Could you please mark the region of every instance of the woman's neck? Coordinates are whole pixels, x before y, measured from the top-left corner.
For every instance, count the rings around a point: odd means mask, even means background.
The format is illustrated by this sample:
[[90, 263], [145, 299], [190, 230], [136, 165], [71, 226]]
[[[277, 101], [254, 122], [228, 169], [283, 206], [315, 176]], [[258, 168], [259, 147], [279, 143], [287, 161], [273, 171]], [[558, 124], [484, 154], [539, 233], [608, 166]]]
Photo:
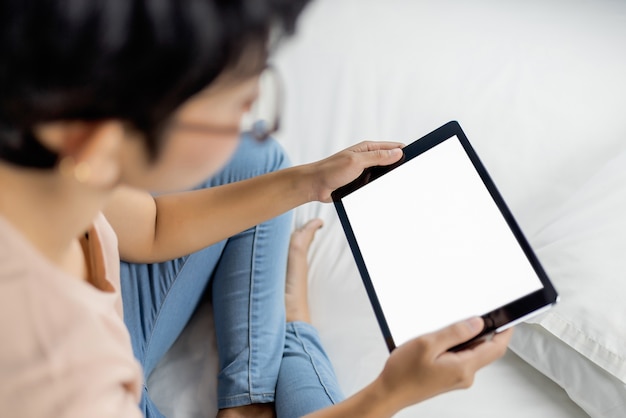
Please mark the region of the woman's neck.
[[63, 270], [75, 276], [85, 277], [84, 254], [78, 240], [87, 230], [105, 203], [110, 192], [101, 190], [95, 190], [66, 178], [55, 172], [51, 171], [24, 169], [0, 163], [0, 215], [6, 219], [46, 258]]

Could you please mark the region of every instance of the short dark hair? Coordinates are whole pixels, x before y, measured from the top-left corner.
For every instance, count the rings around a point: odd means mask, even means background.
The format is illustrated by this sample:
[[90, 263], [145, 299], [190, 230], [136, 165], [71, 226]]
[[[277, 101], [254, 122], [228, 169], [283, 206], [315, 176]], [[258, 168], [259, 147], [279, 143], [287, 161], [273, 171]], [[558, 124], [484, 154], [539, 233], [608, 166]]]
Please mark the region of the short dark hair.
[[122, 120], [145, 134], [149, 150], [155, 155], [159, 147], [159, 130], [175, 109], [190, 97], [208, 85], [229, 67], [251, 69], [251, 65], [240, 65], [251, 52], [252, 60], [266, 56], [270, 31], [277, 31], [281, 35], [293, 33], [297, 17], [309, 0], [1, 0], [0, 5], [0, 159], [23, 166], [41, 168], [54, 167], [57, 156], [45, 149], [34, 136], [33, 129], [39, 123], [62, 120], [100, 120], [114, 118]]

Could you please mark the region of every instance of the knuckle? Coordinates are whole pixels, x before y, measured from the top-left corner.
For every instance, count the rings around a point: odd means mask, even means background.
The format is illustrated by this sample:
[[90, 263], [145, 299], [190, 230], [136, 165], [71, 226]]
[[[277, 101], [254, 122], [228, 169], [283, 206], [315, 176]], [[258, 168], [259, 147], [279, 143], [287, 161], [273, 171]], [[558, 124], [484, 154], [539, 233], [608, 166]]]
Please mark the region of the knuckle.
[[431, 346], [432, 346], [432, 343], [428, 337], [424, 336], [414, 340], [414, 349], [419, 352], [425, 352], [429, 351]]
[[351, 165], [353, 165], [358, 164], [359, 160], [359, 154], [357, 153], [351, 152], [353, 153], [348, 153], [346, 157], [347, 159], [347, 163]]
[[366, 141], [362, 141], [352, 147], [351, 148], [355, 150], [364, 151], [365, 151], [369, 150], [369, 146], [371, 143], [371, 141], [365, 140]]
[[432, 346], [432, 342], [427, 338], [421, 338], [423, 339], [419, 339], [418, 342], [417, 346], [420, 351], [429, 351], [430, 347]]

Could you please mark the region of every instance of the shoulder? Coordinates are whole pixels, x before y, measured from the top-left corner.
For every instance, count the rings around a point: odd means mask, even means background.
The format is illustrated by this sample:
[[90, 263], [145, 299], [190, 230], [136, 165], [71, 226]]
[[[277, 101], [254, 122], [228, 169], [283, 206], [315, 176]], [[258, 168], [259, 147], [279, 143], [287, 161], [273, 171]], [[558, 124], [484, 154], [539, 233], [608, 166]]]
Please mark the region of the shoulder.
[[[102, 292], [87, 284], [67, 276], [42, 260], [7, 229], [0, 227], [0, 317], [0, 369], [2, 373], [0, 380], [0, 417], [5, 417], [134, 416], [140, 416], [137, 406], [139, 400], [142, 376], [140, 368], [133, 356], [128, 333], [116, 308], [120, 294], [112, 292]], [[103, 217], [93, 223], [100, 237], [110, 241], [114, 235]]]
[[0, 345], [0, 416], [51, 417], [87, 416], [91, 417], [140, 416], [138, 407], [142, 378], [140, 367], [133, 356], [128, 334], [115, 308], [115, 298], [101, 292], [92, 298], [73, 289], [71, 282], [67, 288], [55, 286], [22, 271], [19, 276], [0, 279], [0, 330], [2, 341]]

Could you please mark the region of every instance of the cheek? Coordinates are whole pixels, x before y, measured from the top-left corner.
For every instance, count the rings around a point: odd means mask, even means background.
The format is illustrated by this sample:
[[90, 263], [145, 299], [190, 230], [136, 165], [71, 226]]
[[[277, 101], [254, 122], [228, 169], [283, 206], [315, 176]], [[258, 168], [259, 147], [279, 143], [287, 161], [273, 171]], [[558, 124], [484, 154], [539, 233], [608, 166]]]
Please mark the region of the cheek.
[[165, 192], [189, 189], [201, 183], [217, 173], [222, 168], [226, 165], [234, 153], [239, 143], [238, 138], [211, 138], [201, 137], [195, 138], [190, 135], [186, 137], [169, 141], [159, 158], [148, 174], [149, 181], [146, 188], [156, 192]]
[[171, 163], [174, 170], [195, 177], [200, 177], [202, 180], [215, 174], [229, 161], [236, 149], [238, 142], [237, 138], [228, 138], [230, 137], [216, 139], [198, 138], [189, 137], [177, 142], [176, 149], [173, 149]]

